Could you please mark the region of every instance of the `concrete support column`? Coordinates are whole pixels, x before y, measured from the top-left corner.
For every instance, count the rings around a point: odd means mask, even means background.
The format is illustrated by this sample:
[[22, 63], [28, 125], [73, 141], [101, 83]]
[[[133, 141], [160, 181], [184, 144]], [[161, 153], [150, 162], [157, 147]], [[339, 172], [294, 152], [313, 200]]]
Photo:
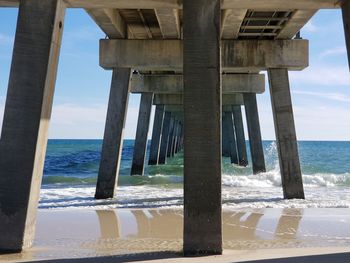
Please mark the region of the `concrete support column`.
[[57, 0], [34, 0], [28, 1], [20, 0], [18, 19], [6, 102], [0, 144], [0, 252], [18, 252], [31, 246], [34, 238], [37, 208], [45, 158], [49, 125], [51, 114], [58, 61], [59, 57], [65, 12], [65, 5], [63, 1]]
[[221, 96], [222, 92], [221, 85], [221, 53], [220, 46], [221, 0], [184, 0], [183, 4], [184, 52], [183, 72], [184, 88], [184, 191], [184, 255], [211, 254], [222, 254], [221, 186]]
[[269, 69], [268, 71], [272, 106], [273, 112], [277, 144], [279, 157], [279, 161], [282, 179], [282, 183], [284, 195], [284, 198], [289, 199], [295, 198], [304, 199], [304, 194], [302, 178], [299, 158], [297, 141], [294, 120], [292, 105], [289, 82], [288, 73], [287, 69]]
[[161, 143], [160, 150], [159, 159], [158, 163], [161, 164], [165, 164], [167, 155], [167, 151], [169, 135], [171, 119], [171, 113], [167, 111], [165, 111], [163, 126], [162, 131]]
[[236, 140], [236, 135], [235, 133], [233, 120], [232, 116], [232, 112], [226, 112], [222, 115], [224, 115], [224, 122], [223, 129], [227, 130], [228, 140], [229, 152], [230, 154], [229, 155], [231, 159], [231, 163], [238, 164], [238, 158]]
[[171, 154], [173, 157], [176, 153], [176, 147], [178, 134], [179, 122], [176, 118], [174, 131], [173, 142], [171, 152]]
[[170, 123], [169, 134], [167, 142], [167, 151], [166, 155], [167, 157], [171, 157], [172, 146], [173, 142], [174, 131], [175, 123], [175, 118], [173, 117], [171, 117]]
[[161, 140], [163, 123], [165, 106], [163, 105], [157, 105], [156, 108], [155, 112], [153, 128], [151, 144], [150, 149], [149, 161], [148, 164], [151, 165], [157, 165], [158, 163], [159, 154], [160, 150], [160, 144]]
[[144, 173], [145, 156], [146, 156], [148, 134], [153, 100], [153, 93], [142, 93], [141, 98], [139, 112], [137, 129], [135, 143], [134, 148], [132, 165], [131, 170], [131, 175], [143, 175]]
[[257, 174], [261, 172], [265, 172], [266, 170], [264, 156], [260, 127], [258, 111], [256, 98], [256, 94], [250, 93], [244, 93], [244, 100], [247, 122], [249, 137], [249, 141], [252, 160], [253, 174]]
[[223, 113], [222, 118], [222, 156], [226, 157], [230, 157], [230, 150], [229, 137], [228, 128], [227, 130], [228, 125], [228, 121], [227, 117], [225, 120], [225, 114], [227, 113]]
[[100, 199], [113, 198], [116, 184], [118, 177], [123, 145], [123, 134], [127, 111], [129, 91], [129, 84], [131, 76], [131, 68], [115, 68], [113, 72], [109, 98], [104, 137], [103, 141], [101, 158], [95, 195], [95, 199]]
[[179, 137], [178, 144], [178, 152], [182, 150], [182, 145], [183, 131], [183, 126], [181, 122], [180, 125]]
[[343, 0], [342, 7], [342, 14], [344, 27], [345, 37], [347, 48], [347, 52], [348, 56], [349, 68], [350, 66], [350, 1], [348, 0]]
[[248, 161], [246, 148], [246, 144], [244, 130], [242, 117], [241, 106], [239, 105], [233, 105], [232, 108], [234, 121], [234, 125], [236, 134], [237, 147], [238, 157], [238, 164], [241, 166], [246, 166], [248, 165]]

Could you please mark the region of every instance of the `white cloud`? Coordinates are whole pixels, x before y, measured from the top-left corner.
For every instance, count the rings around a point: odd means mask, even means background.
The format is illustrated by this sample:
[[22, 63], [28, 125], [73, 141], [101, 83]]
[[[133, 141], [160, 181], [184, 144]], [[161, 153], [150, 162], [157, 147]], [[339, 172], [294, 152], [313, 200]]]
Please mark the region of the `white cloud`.
[[303, 140], [350, 140], [350, 109], [337, 107], [329, 107], [325, 106], [315, 105], [316, 106], [298, 107], [294, 107], [294, 113], [296, 125], [297, 135], [298, 139]]
[[76, 28], [73, 30], [68, 31], [64, 31], [63, 39], [64, 43], [75, 44], [76, 42], [83, 41], [96, 41], [103, 36], [103, 32], [96, 26], [81, 26], [83, 27]]
[[319, 27], [318, 27], [314, 24], [312, 20], [310, 20], [302, 29], [303, 31], [308, 32], [317, 32], [319, 29]]
[[0, 33], [0, 46], [12, 46], [14, 41], [14, 37], [13, 37], [3, 34]]
[[313, 66], [308, 68], [301, 72], [291, 72], [290, 75], [292, 83], [312, 84], [326, 86], [333, 86], [331, 87], [342, 85], [350, 85], [350, 76], [348, 67], [344, 67], [334, 66], [326, 65], [328, 66]]
[[[62, 104], [53, 107], [49, 137], [52, 138], [103, 138], [106, 118], [107, 105], [99, 104], [84, 106], [76, 104]], [[138, 111], [138, 107], [128, 107], [127, 118], [125, 125], [124, 134], [124, 138], [134, 138], [137, 124]]]
[[[52, 113], [49, 131], [49, 138], [78, 139], [84, 138], [85, 139], [94, 139], [103, 138], [106, 118], [107, 105], [102, 104], [88, 105], [88, 106], [69, 103], [54, 105]], [[127, 117], [124, 132], [124, 138], [135, 138], [138, 115], [138, 106], [128, 107]], [[0, 97], [0, 132], [2, 127], [4, 107], [4, 98]], [[152, 112], [151, 124], [153, 122], [153, 117], [154, 113]], [[151, 136], [152, 129], [150, 129], [149, 136]]]
[[305, 95], [314, 96], [327, 99], [336, 101], [341, 102], [350, 102], [350, 96], [345, 94], [340, 93], [336, 93], [318, 92], [306, 91], [296, 90], [291, 93], [299, 95]]
[[322, 59], [326, 57], [337, 55], [341, 55], [346, 54], [347, 51], [345, 46], [340, 46], [342, 47], [337, 47], [330, 49], [326, 50], [319, 55], [319, 58]]

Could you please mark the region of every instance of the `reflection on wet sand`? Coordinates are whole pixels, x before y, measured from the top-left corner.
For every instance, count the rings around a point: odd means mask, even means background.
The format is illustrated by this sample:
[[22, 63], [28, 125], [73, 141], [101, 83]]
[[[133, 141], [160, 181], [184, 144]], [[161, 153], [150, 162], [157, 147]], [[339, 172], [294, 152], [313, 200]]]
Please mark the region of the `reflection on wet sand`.
[[[20, 254], [0, 255], [0, 260], [8, 260], [12, 262], [23, 260], [50, 258], [72, 258], [89, 256], [122, 255], [140, 253], [157, 253], [161, 251], [181, 251], [182, 247], [183, 217], [182, 210], [166, 209], [148, 209], [138, 210], [120, 209], [118, 210], [79, 211], [67, 211], [41, 212], [37, 229], [37, 236], [33, 248]], [[325, 247], [323, 248], [350, 247], [349, 231], [350, 213], [348, 209], [319, 209], [315, 210], [305, 209], [257, 209], [248, 211], [241, 210], [223, 211], [223, 242], [225, 250], [234, 250], [238, 253], [262, 249], [285, 249]]]
[[275, 235], [276, 238], [287, 239], [292, 239], [296, 238], [296, 234], [298, 230], [300, 222], [302, 218], [303, 214], [303, 210], [286, 208], [287, 209], [283, 209], [282, 214], [279, 220], [278, 224], [276, 228]]
[[145, 211], [141, 210], [131, 210], [132, 214], [135, 216], [137, 223], [138, 231], [137, 238], [162, 238], [169, 239], [176, 238], [174, 239], [182, 238], [182, 232], [183, 218], [181, 213], [171, 210], [149, 210]]
[[118, 238], [120, 237], [119, 230], [119, 223], [118, 216], [114, 210], [96, 210], [100, 227], [101, 239], [105, 239]]
[[[168, 210], [162, 209], [160, 210], [130, 210], [131, 214], [136, 220], [136, 229], [134, 229], [133, 234], [127, 235], [126, 238], [134, 238], [143, 239], [147, 238], [162, 239], [182, 239], [183, 223], [183, 219], [182, 212], [178, 210]], [[261, 236], [257, 235], [258, 225], [264, 215], [264, 211], [247, 212], [235, 211], [225, 211], [223, 214], [223, 237], [224, 241], [244, 240], [254, 240], [263, 239]], [[277, 226], [274, 232], [275, 238], [291, 239], [295, 238], [303, 213], [301, 209], [284, 209], [278, 219], [275, 223]], [[118, 210], [98, 210], [97, 213], [99, 221], [101, 236], [104, 239], [120, 237], [121, 230], [118, 221]]]
[[236, 213], [223, 213], [223, 240], [248, 239], [256, 239], [256, 231], [260, 218], [264, 215], [261, 213], [238, 212]]

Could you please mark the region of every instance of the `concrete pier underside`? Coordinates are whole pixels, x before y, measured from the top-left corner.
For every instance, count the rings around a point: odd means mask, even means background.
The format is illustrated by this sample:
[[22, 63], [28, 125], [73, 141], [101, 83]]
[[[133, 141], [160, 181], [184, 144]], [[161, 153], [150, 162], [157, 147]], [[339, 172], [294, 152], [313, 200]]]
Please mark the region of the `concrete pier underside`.
[[[218, 254], [222, 252], [221, 213], [221, 107], [231, 105], [237, 149], [238, 163], [243, 166], [248, 164], [240, 104], [245, 106], [254, 173], [265, 172], [265, 166], [258, 113], [256, 95], [265, 92], [265, 79], [260, 70], [268, 70], [283, 189], [285, 198], [304, 198], [288, 75], [288, 70], [301, 70], [308, 66], [308, 40], [292, 39], [317, 11], [324, 8], [342, 8], [345, 35], [348, 52], [350, 48], [350, 0], [296, 0], [292, 1], [276, 0], [197, 0], [117, 0], [0, 0], [0, 7], [20, 7], [0, 145], [0, 251], [18, 251], [31, 245], [34, 233], [37, 207], [47, 141], [47, 134], [51, 111], [64, 17], [65, 8], [84, 8], [108, 37], [100, 41], [100, 66], [113, 71], [101, 159], [95, 198], [113, 198], [118, 176], [129, 93], [154, 93], [153, 104], [157, 107], [152, 140], [149, 164], [164, 164], [168, 153], [172, 155], [184, 147], [185, 198], [184, 203], [184, 251], [186, 255], [201, 254]], [[146, 125], [140, 125], [140, 141], [137, 175], [143, 168], [138, 165], [144, 158]], [[270, 31], [266, 32], [266, 21], [270, 21]], [[257, 24], [253, 29], [250, 24], [253, 20]]]

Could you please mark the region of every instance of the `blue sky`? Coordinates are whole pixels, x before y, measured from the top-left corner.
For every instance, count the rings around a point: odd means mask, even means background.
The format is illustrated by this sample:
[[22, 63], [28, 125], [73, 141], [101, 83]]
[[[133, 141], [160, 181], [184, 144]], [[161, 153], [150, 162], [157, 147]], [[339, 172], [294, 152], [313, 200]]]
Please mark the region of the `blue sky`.
[[[298, 140], [350, 140], [350, 76], [348, 67], [343, 29], [340, 10], [323, 10], [318, 12], [302, 31], [302, 37], [310, 40], [310, 67], [301, 72], [290, 72], [292, 96]], [[83, 10], [75, 9], [69, 9], [66, 15], [65, 26], [62, 46], [49, 137], [54, 138], [102, 138], [103, 134], [111, 75], [111, 71], [106, 71], [98, 66], [98, 40], [105, 36]], [[2, 8], [0, 14], [0, 124], [2, 124], [3, 111], [6, 95], [17, 16], [17, 10]], [[268, 85], [267, 90], [263, 95], [258, 95], [258, 102], [263, 139], [275, 139]], [[138, 111], [139, 96], [131, 94], [125, 133], [125, 138], [133, 138], [135, 135]]]

